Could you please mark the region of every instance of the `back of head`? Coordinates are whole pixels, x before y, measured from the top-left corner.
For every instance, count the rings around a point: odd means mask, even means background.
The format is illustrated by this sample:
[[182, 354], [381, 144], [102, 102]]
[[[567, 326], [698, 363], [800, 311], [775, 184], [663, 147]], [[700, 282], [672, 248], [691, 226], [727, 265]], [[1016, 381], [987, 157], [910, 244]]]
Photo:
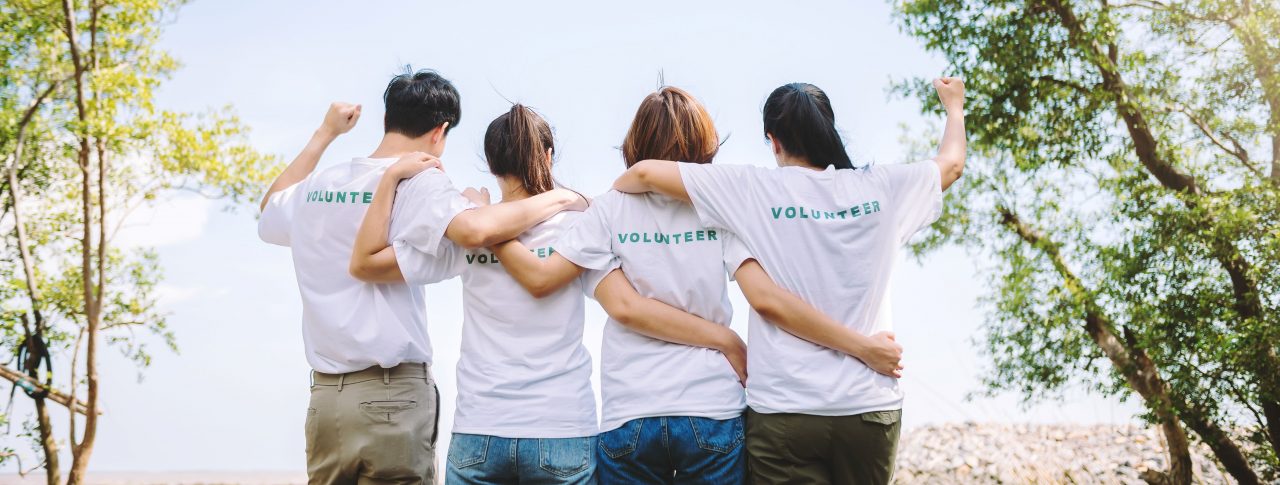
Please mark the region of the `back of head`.
[[484, 151], [491, 173], [496, 176], [512, 177], [521, 181], [524, 189], [529, 195], [535, 195], [555, 189], [551, 169], [551, 157], [554, 153], [554, 138], [550, 125], [532, 109], [517, 103], [507, 112], [494, 119], [489, 125], [484, 138]]
[[672, 160], [697, 163], [710, 163], [718, 151], [719, 139], [710, 115], [702, 104], [686, 91], [673, 87], [665, 87], [657, 92], [649, 94], [641, 103], [622, 144], [622, 150], [625, 162], [628, 168], [641, 160], [650, 159]]
[[385, 133], [396, 133], [412, 138], [420, 137], [446, 122], [449, 123], [446, 132], [457, 126], [460, 121], [460, 95], [452, 83], [432, 70], [420, 70], [415, 72], [408, 70], [396, 76], [388, 84], [383, 96], [385, 105], [384, 128]]
[[807, 159], [811, 165], [818, 167], [834, 166], [839, 169], [854, 168], [835, 125], [833, 108], [825, 93], [815, 85], [804, 83], [790, 83], [775, 89], [768, 97], [763, 110], [764, 130], [776, 143], [780, 143], [783, 151], [794, 157]]

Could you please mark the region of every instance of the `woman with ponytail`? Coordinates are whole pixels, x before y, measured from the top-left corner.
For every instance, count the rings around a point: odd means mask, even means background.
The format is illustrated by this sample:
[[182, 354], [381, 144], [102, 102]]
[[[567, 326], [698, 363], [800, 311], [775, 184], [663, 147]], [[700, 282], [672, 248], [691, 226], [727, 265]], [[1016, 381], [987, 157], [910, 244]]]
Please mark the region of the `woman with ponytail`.
[[[581, 281], [573, 280], [557, 291], [534, 298], [502, 268], [501, 259], [487, 248], [467, 249], [445, 240], [434, 247], [419, 242], [440, 239], [418, 235], [430, 229], [415, 227], [416, 214], [435, 210], [422, 206], [411, 180], [401, 186], [390, 214], [367, 214], [361, 237], [370, 226], [369, 218], [390, 216], [389, 234], [400, 235], [388, 244], [393, 247], [398, 268], [408, 282], [441, 281], [461, 274], [463, 286], [462, 344], [457, 369], [458, 393], [452, 438], [447, 455], [446, 484], [511, 483], [576, 484], [596, 483], [595, 450], [598, 429], [595, 402], [591, 382], [591, 357], [583, 345], [584, 304]], [[484, 152], [490, 171], [497, 179], [502, 199], [498, 206], [511, 205], [556, 189], [552, 174], [554, 141], [550, 125], [531, 109], [518, 104], [489, 123], [484, 140]], [[552, 244], [581, 212], [561, 212], [519, 234], [515, 239], [542, 258], [553, 252]], [[466, 194], [475, 205], [488, 205], [488, 193], [469, 189]], [[388, 230], [380, 231], [384, 241]]]
[[[628, 195], [613, 191], [596, 198], [589, 209], [558, 239], [555, 254], [541, 259], [516, 240], [495, 247], [505, 269], [537, 296], [556, 290], [585, 274], [590, 283], [584, 288], [608, 313], [601, 352], [602, 421], [597, 458], [602, 483], [688, 483], [725, 484], [744, 483], [746, 468], [743, 450], [746, 366], [743, 342], [729, 327], [732, 317], [723, 262], [727, 252], [742, 254], [730, 233], [703, 225], [691, 207], [661, 194]], [[621, 145], [624, 162], [629, 167], [646, 158], [671, 158], [695, 164], [711, 164], [720, 144], [710, 113], [692, 95], [676, 87], [665, 87], [643, 99]], [[853, 333], [795, 297], [780, 291], [777, 296], [788, 317], [828, 329], [836, 341], [872, 360], [873, 340]], [[896, 357], [885, 351], [882, 366], [896, 367]]]
[[962, 81], [944, 77], [933, 82], [948, 116], [939, 151], [935, 159], [914, 163], [854, 168], [838, 134], [830, 101], [816, 85], [797, 83], [781, 86], [772, 92], [764, 105], [764, 132], [779, 169], [742, 165], [702, 165], [650, 159], [637, 163], [615, 182], [614, 189], [629, 193], [655, 192], [690, 203], [702, 225], [735, 233], [742, 248], [727, 252], [725, 259], [752, 308], [749, 321], [746, 455], [753, 483], [838, 483], [883, 484], [890, 482], [900, 426], [902, 395], [897, 383], [898, 365], [882, 369], [874, 359], [861, 358], [835, 330], [804, 319], [791, 318], [774, 288], [780, 287], [835, 318], [846, 331], [892, 340], [888, 303], [890, 275], [908, 238], [940, 216], [943, 191], [961, 176], [965, 155]]

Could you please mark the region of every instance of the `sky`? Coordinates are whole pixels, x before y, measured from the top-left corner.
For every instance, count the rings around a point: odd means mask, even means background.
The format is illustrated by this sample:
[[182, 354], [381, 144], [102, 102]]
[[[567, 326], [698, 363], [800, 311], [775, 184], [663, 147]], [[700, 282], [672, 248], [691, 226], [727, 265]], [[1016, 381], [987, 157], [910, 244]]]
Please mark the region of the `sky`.
[[[725, 142], [715, 163], [774, 165], [762, 132], [760, 110], [766, 95], [780, 84], [801, 80], [821, 86], [832, 99], [839, 125], [856, 164], [903, 162], [902, 125], [917, 129], [942, 120], [920, 116], [916, 101], [894, 98], [887, 89], [894, 80], [957, 74], [896, 28], [887, 2], [650, 1], [646, 2], [379, 2], [198, 0], [182, 8], [168, 24], [161, 45], [184, 65], [160, 90], [159, 105], [169, 110], [200, 111], [229, 105], [252, 130], [250, 140], [260, 150], [288, 160], [306, 143], [332, 100], [360, 103], [365, 107], [358, 127], [332, 144], [321, 166], [369, 154], [381, 138], [381, 93], [388, 79], [406, 66], [436, 69], [455, 83], [463, 97], [463, 114], [443, 157], [456, 186], [497, 186], [480, 157], [483, 128], [515, 100], [538, 109], [556, 129], [558, 158], [554, 173], [562, 183], [585, 193], [603, 193], [624, 167], [617, 148], [640, 100], [663, 82], [689, 90], [708, 107]], [[93, 470], [304, 470], [303, 429], [309, 382], [300, 333], [300, 302], [288, 250], [258, 241], [254, 208], [179, 194], [134, 216], [122, 234], [122, 244], [157, 247], [165, 276], [159, 292], [181, 350], [175, 354], [154, 341], [154, 366], [141, 373], [117, 353], [103, 354], [103, 415]], [[966, 398], [983, 388], [980, 380], [990, 365], [980, 351], [983, 317], [979, 299], [987, 288], [979, 257], [952, 247], [900, 265], [893, 281], [893, 311], [898, 339], [905, 347], [904, 428], [958, 421], [1107, 423], [1132, 421], [1136, 406], [1074, 390], [1057, 402], [1023, 406], [1018, 395]], [[428, 287], [427, 309], [442, 403], [440, 458], [444, 456], [452, 413], [461, 319], [461, 287], [456, 280]], [[598, 356], [604, 313], [588, 299], [585, 343], [594, 355], [598, 393]], [[734, 329], [745, 335], [747, 304], [733, 288]], [[59, 434], [65, 434], [65, 414], [55, 414]]]

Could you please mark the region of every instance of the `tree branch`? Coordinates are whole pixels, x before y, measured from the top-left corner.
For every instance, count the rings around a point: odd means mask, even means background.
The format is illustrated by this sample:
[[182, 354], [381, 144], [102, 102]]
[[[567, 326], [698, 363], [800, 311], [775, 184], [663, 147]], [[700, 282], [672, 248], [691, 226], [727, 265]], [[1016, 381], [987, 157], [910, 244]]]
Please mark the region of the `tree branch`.
[[[68, 394], [39, 382], [24, 374], [8, 367], [0, 364], [0, 378], [3, 378], [22, 388], [40, 392], [47, 392], [47, 398], [77, 413], [87, 415], [89, 408], [87, 404], [81, 401], [72, 399]], [[100, 409], [96, 413], [101, 414]]]

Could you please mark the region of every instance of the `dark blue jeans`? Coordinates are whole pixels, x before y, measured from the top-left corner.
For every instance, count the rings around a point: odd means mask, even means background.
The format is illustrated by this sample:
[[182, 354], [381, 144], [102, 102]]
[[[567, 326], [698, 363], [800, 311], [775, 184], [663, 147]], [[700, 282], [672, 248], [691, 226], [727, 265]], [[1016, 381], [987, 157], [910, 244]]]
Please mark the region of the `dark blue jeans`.
[[598, 471], [601, 484], [630, 483], [663, 484], [745, 484], [746, 463], [742, 444], [744, 440], [743, 417], [721, 420], [683, 416], [636, 418], [599, 436]]
[[480, 435], [454, 433], [449, 447], [446, 471], [446, 484], [491, 484], [572, 485], [591, 485], [596, 483], [595, 436], [576, 438], [541, 438], [519, 439]]

